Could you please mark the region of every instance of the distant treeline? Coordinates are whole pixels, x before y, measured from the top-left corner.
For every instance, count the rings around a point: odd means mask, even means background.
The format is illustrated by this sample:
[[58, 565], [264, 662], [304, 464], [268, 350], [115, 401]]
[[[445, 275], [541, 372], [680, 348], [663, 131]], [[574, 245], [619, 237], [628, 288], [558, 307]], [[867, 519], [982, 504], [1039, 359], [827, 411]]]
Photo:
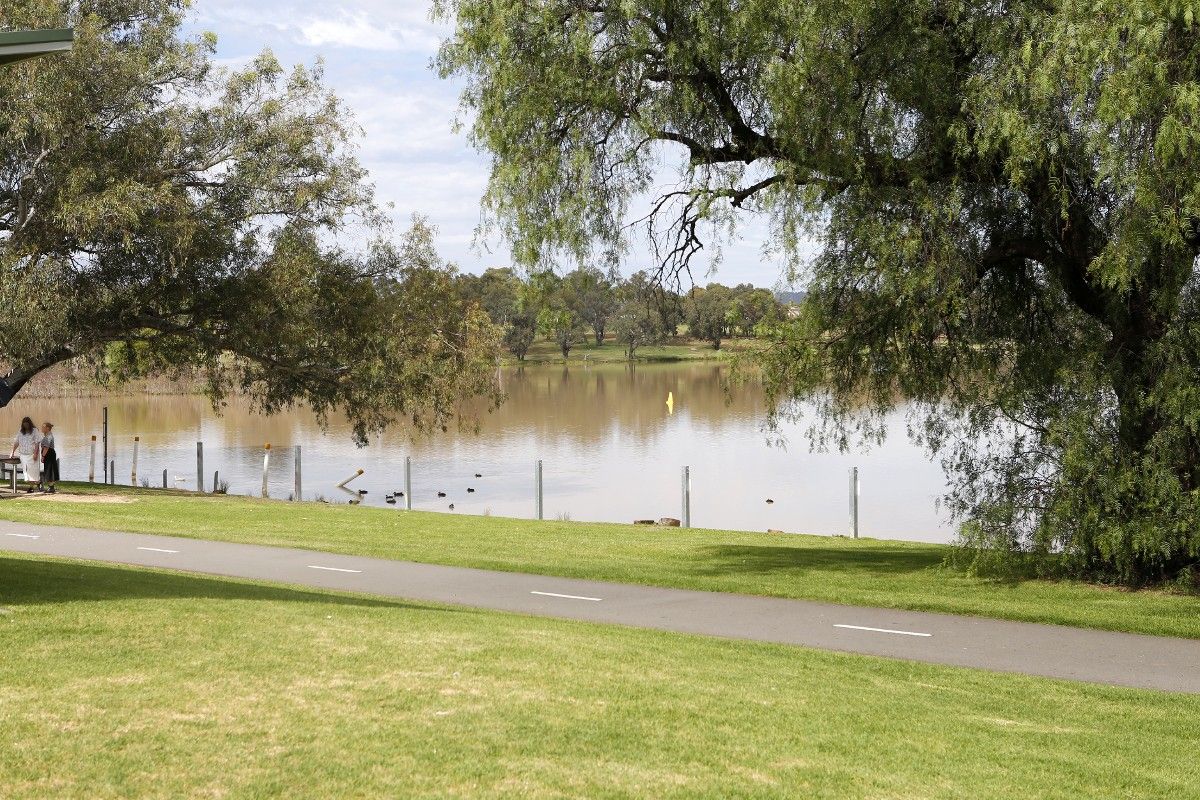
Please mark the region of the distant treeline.
[[762, 327], [786, 319], [787, 309], [772, 291], [746, 284], [730, 287], [714, 283], [682, 293], [661, 286], [645, 272], [637, 272], [627, 279], [596, 269], [579, 269], [562, 276], [550, 270], [523, 276], [510, 268], [492, 268], [480, 275], [464, 274], [457, 277], [464, 298], [477, 302], [504, 332], [504, 345], [519, 360], [523, 360], [538, 334], [555, 343], [566, 358], [574, 346], [591, 337], [599, 346], [610, 333], [632, 359], [639, 347], [658, 344], [677, 336], [685, 324], [688, 337], [710, 343], [717, 350], [724, 339], [754, 336]]

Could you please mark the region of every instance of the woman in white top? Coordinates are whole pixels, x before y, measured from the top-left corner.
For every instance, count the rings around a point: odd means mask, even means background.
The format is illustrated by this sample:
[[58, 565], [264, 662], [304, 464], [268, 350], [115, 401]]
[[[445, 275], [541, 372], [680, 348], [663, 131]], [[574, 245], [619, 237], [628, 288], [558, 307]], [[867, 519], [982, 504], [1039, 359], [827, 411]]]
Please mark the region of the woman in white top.
[[21, 420], [20, 430], [14, 440], [11, 456], [19, 455], [25, 478], [29, 484], [26, 489], [27, 493], [32, 491], [40, 479], [40, 449], [41, 437], [29, 416]]

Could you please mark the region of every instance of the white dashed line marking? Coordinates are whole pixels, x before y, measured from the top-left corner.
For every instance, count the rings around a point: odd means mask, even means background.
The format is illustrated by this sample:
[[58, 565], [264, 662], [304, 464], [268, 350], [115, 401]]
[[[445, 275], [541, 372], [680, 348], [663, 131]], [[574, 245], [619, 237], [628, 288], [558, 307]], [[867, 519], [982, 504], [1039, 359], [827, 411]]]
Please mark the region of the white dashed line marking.
[[308, 568], [329, 571], [348, 573], [361, 573], [362, 570], [349, 569], [332, 567], [315, 565], [308, 565]]
[[531, 591], [530, 594], [558, 598], [597, 602], [602, 601], [602, 598], [581, 596], [538, 591]]
[[32, 539], [37, 539], [41, 538], [37, 535], [20, 533], [6, 533], [5, 535], [13, 537]]
[[136, 548], [139, 550], [171, 554], [175, 554], [179, 552], [178, 550], [167, 549], [150, 547], [144, 547], [140, 546]]
[[921, 637], [931, 637], [932, 633], [917, 632], [887, 629], [863, 626], [844, 624], [834, 624], [833, 627], [839, 628], [891, 634]]

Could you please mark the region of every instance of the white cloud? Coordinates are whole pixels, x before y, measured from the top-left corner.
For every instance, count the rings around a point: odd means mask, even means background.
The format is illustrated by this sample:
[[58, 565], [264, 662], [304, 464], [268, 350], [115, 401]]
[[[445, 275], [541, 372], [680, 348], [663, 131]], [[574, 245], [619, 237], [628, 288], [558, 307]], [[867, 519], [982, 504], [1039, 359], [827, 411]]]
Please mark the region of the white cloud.
[[355, 14], [343, 13], [337, 18], [312, 18], [300, 23], [297, 27], [301, 43], [315, 47], [329, 46], [379, 51], [400, 51], [432, 52], [437, 49], [438, 39], [431, 32], [417, 27], [387, 25], [362, 13]]
[[302, 43], [318, 47], [328, 45], [386, 51], [400, 49], [400, 42], [393, 31], [372, 26], [363, 16], [353, 17], [344, 14], [340, 19], [313, 19], [299, 25]]

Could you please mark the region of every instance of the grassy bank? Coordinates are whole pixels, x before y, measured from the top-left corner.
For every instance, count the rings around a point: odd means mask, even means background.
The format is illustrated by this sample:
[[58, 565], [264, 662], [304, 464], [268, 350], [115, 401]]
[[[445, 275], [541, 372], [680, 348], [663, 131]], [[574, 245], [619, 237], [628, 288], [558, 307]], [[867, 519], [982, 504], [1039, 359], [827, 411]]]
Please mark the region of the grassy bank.
[[1068, 582], [1027, 581], [1007, 585], [973, 578], [942, 567], [948, 549], [944, 546], [879, 540], [652, 528], [623, 525], [521, 520], [250, 499], [155, 490], [69, 485], [66, 490], [83, 496], [104, 492], [130, 501], [119, 503], [65, 502], [26, 498], [0, 501], [0, 519], [286, 546], [425, 562], [664, 586], [821, 600], [839, 603], [959, 613], [1154, 634], [1200, 638], [1200, 598], [1157, 591], [1131, 592]]
[[224, 797], [503, 797], [1115, 798], [1195, 796], [1193, 744], [1200, 735], [1200, 699], [790, 648], [303, 591], [241, 582], [47, 560], [0, 556], [0, 626], [6, 654], [1, 663], [0, 792], [8, 798]]
[[[678, 338], [660, 345], [642, 347], [636, 351], [635, 360], [651, 362], [706, 361], [725, 359], [732, 354], [747, 352], [760, 344], [752, 339], [737, 339], [724, 341], [720, 350], [714, 350], [709, 342]], [[532, 345], [523, 364], [570, 363], [610, 363], [625, 362], [629, 360], [623, 345], [609, 339], [597, 346], [592, 338], [573, 347], [568, 358], [564, 359], [558, 346], [550, 341], [539, 340]], [[521, 363], [509, 355], [505, 363], [514, 365]]]

